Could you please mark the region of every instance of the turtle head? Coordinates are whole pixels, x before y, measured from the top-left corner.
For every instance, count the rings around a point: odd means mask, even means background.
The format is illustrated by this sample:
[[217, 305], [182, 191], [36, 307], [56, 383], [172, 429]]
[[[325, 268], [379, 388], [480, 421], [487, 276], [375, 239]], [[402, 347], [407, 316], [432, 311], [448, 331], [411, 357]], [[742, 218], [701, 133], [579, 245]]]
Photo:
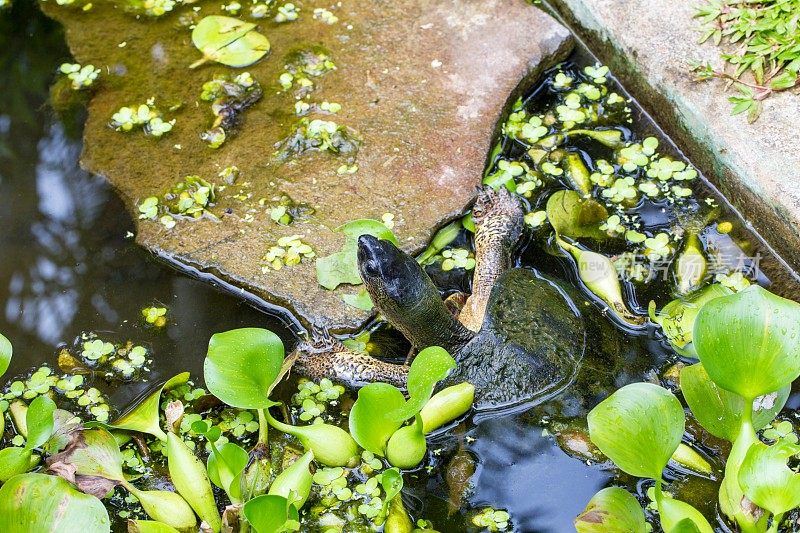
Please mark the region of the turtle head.
[[437, 297], [438, 294], [427, 276], [414, 259], [387, 240], [380, 240], [370, 235], [362, 235], [358, 241], [357, 259], [360, 275], [376, 307], [391, 320], [402, 318], [401, 314], [414, 307], [415, 303], [430, 297], [431, 289]]

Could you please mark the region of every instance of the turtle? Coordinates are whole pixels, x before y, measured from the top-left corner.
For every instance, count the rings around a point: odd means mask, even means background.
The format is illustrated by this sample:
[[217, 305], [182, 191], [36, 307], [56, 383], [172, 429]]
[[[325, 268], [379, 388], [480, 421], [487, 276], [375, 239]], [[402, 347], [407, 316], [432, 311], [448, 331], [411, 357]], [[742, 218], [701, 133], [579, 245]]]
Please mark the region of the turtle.
[[[484, 187], [479, 190], [472, 212], [475, 223], [475, 265], [471, 294], [460, 309], [445, 302], [431, 279], [415, 259], [388, 241], [365, 235], [359, 237], [357, 254], [359, 273], [376, 308], [387, 321], [407, 338], [416, 351], [432, 345], [446, 348], [456, 361], [456, 367], [441, 386], [467, 381], [476, 386], [476, 409], [503, 408], [546, 398], [567, 386], [577, 373], [587, 342], [584, 318], [566, 291], [554, 280], [532, 269], [514, 267], [514, 251], [522, 236], [524, 211], [519, 199], [506, 190]], [[352, 351], [336, 340], [322, 344], [302, 343], [296, 351], [295, 368], [302, 374], [314, 378], [327, 377], [356, 385], [374, 381], [387, 382], [401, 388], [405, 386], [408, 366], [384, 362], [365, 354]]]

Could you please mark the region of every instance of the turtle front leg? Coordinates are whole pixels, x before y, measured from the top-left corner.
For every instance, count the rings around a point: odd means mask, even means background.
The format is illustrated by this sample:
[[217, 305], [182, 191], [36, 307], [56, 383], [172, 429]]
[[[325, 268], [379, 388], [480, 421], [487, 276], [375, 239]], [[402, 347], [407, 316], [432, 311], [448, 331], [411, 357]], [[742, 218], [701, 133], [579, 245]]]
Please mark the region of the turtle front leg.
[[310, 343], [301, 343], [292, 355], [296, 357], [293, 369], [302, 375], [315, 380], [326, 378], [354, 387], [359, 387], [372, 382], [385, 382], [402, 389], [406, 389], [408, 366], [389, 363], [377, 359], [369, 355], [351, 350], [338, 342], [334, 342], [322, 349]]

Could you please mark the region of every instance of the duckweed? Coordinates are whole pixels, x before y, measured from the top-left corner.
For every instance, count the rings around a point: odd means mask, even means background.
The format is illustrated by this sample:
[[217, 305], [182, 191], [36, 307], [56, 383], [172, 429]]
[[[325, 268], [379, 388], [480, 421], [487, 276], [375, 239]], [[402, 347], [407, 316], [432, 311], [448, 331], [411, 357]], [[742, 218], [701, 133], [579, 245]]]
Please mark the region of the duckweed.
[[336, 70], [336, 64], [328, 53], [319, 49], [315, 50], [310, 49], [297, 52], [284, 67], [284, 71], [280, 74], [278, 82], [283, 89], [287, 91], [296, 86], [295, 94], [299, 97], [305, 96], [315, 88], [315, 84], [313, 79], [321, 76], [331, 71]]
[[299, 14], [300, 10], [295, 4], [291, 3], [286, 3], [278, 8], [278, 12], [274, 20], [279, 23], [295, 21], [299, 18]]
[[64, 63], [59, 66], [59, 71], [63, 74], [70, 80], [72, 89], [77, 91], [86, 89], [91, 87], [100, 74], [100, 69], [90, 64], [83, 66], [76, 63]]
[[508, 530], [510, 523], [510, 516], [508, 512], [501, 510], [496, 510], [492, 508], [486, 508], [479, 513], [473, 516], [471, 520], [472, 524], [477, 527], [484, 528], [492, 532], [504, 531]]
[[153, 105], [153, 99], [151, 99], [145, 104], [141, 104], [123, 107], [113, 114], [109, 126], [117, 131], [124, 132], [129, 132], [135, 129], [141, 129], [148, 136], [159, 138], [171, 131], [177, 120], [164, 121], [159, 110]]
[[262, 272], [266, 273], [272, 270], [279, 270], [285, 266], [293, 266], [301, 263], [303, 259], [310, 259], [315, 257], [316, 255], [311, 246], [302, 241], [302, 235], [291, 235], [278, 239], [277, 244], [270, 247], [268, 251], [261, 259], [267, 263], [262, 266]]
[[336, 23], [340, 19], [327, 9], [323, 8], [315, 8], [313, 14], [313, 18], [327, 24], [331, 25]]
[[166, 319], [167, 309], [164, 307], [147, 307], [142, 309], [142, 314], [146, 323], [152, 325], [157, 328], [160, 328], [166, 325]]

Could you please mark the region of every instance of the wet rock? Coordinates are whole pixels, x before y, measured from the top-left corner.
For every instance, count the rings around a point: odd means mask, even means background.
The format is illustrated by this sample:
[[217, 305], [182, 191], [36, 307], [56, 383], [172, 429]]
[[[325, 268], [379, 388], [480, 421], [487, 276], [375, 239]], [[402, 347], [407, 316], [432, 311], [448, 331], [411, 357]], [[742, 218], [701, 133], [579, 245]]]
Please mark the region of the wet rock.
[[[219, 4], [203, 2], [178, 7], [159, 19], [138, 18], [113, 3], [98, 2], [87, 12], [46, 1], [42, 8], [66, 26], [68, 43], [78, 62], [100, 66], [103, 76], [89, 107], [82, 164], [88, 170], [106, 176], [120, 192], [133, 215], [143, 198], [163, 194], [187, 175], [197, 175], [219, 186], [226, 183], [217, 173], [234, 164], [241, 171], [235, 182], [219, 191], [211, 214], [195, 220], [181, 220], [170, 230], [156, 220], [138, 221], [137, 242], [171, 261], [209, 273], [268, 302], [292, 308], [306, 323], [336, 330], [357, 328], [370, 314], [343, 303], [342, 295], [358, 292], [351, 286], [328, 291], [317, 285], [313, 259], [275, 271], [264, 269], [264, 255], [282, 236], [299, 235], [322, 257], [339, 251], [345, 238], [333, 229], [354, 219], [394, 214], [394, 230], [403, 248], [411, 253], [422, 249], [436, 228], [459, 214], [474, 196], [503, 107], [533, 83], [541, 70], [564, 58], [572, 46], [569, 33], [546, 14], [522, 0], [371, 1], [343, 0], [332, 12], [339, 20], [331, 25], [314, 16], [314, 6], [300, 2], [299, 20], [280, 24], [269, 18], [256, 21], [273, 46], [268, 57], [243, 70], [209, 63], [191, 71], [188, 66], [202, 56], [191, 43], [188, 21], [222, 13]], [[261, 99], [237, 116], [238, 126], [215, 151], [199, 138], [215, 122], [210, 103], [200, 100], [201, 86], [218, 74], [232, 76], [248, 70], [264, 90]], [[107, 126], [119, 107], [142, 103], [152, 97], [166, 120], [177, 119], [173, 130], [160, 139], [148, 138], [139, 130], [120, 134]], [[307, 118], [337, 122], [339, 155], [316, 149], [296, 137], [302, 127], [295, 103], [307, 102]], [[311, 54], [328, 56], [335, 65], [320, 76], [306, 75], [314, 86], [282, 88], [279, 76], [315, 60]], [[310, 207], [288, 227], [270, 219], [270, 208], [288, 195], [292, 201]], [[338, 114], [326, 114], [321, 102], [341, 104]], [[242, 19], [250, 20], [244, 6]]]
[[709, 63], [719, 70], [722, 66], [721, 49], [710, 41], [698, 46], [698, 24], [693, 18], [693, 2], [667, 2], [660, 0], [555, 0], [554, 4], [587, 38], [593, 49], [673, 137], [690, 158], [785, 259], [796, 269], [800, 266], [800, 191], [797, 186], [800, 155], [796, 149], [796, 117], [800, 111], [800, 99], [790, 92], [779, 93], [765, 100], [762, 114], [754, 124], [748, 124], [745, 115], [732, 116], [723, 80], [695, 83], [689, 68], [691, 62]]

